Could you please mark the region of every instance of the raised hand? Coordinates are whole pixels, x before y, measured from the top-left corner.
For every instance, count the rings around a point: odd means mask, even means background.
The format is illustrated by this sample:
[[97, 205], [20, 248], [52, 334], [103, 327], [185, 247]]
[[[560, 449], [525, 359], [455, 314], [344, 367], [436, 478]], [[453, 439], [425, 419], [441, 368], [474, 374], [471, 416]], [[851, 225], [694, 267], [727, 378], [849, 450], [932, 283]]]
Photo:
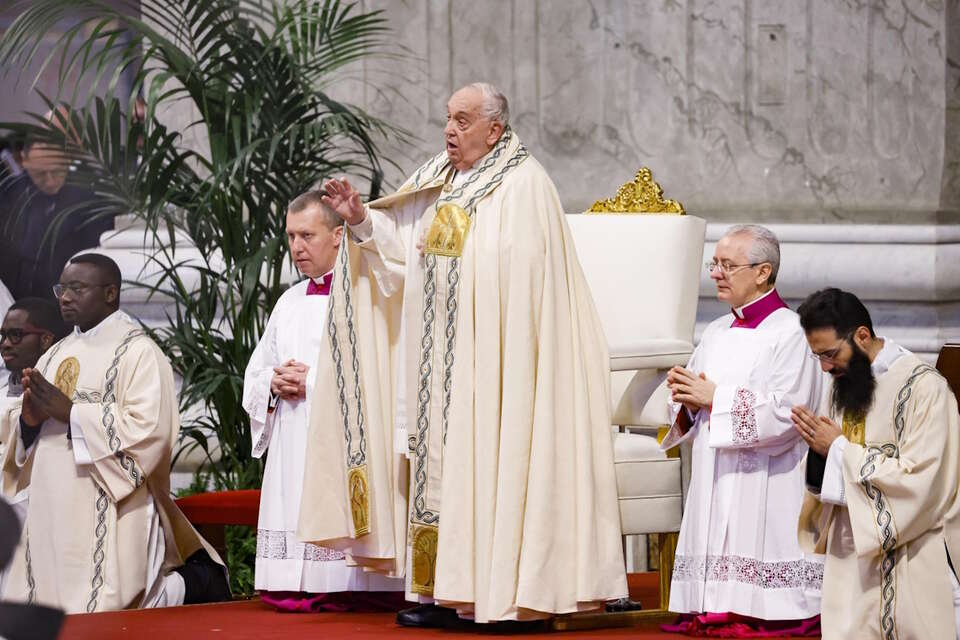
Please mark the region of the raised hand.
[[363, 222], [366, 214], [358, 191], [344, 178], [339, 180], [335, 179], [328, 180], [324, 185], [325, 194], [322, 198], [322, 202], [328, 206], [334, 211], [349, 225], [355, 225]]

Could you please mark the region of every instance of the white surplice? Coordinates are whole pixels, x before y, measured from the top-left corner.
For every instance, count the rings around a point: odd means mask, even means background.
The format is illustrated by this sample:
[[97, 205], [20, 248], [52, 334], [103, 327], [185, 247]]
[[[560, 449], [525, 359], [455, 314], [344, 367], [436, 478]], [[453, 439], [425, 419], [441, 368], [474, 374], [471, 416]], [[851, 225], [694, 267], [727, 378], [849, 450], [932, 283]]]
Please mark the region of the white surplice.
[[[324, 333], [328, 296], [320, 294], [307, 295], [308, 279], [291, 287], [279, 298], [245, 372], [243, 406], [250, 416], [254, 457], [261, 457], [269, 449], [263, 478], [258, 525], [255, 577], [255, 588], [266, 591], [300, 591], [314, 593], [399, 590], [403, 589], [403, 581], [367, 572], [358, 567], [347, 567], [343, 552], [297, 541], [295, 532], [299, 516], [311, 398], [315, 379], [314, 365], [317, 361]], [[275, 411], [267, 411], [271, 401], [270, 384], [275, 368], [291, 359], [309, 365], [306, 399], [297, 401], [277, 400]]]
[[[700, 410], [686, 435], [681, 434], [676, 421], [663, 444], [664, 449], [693, 438], [692, 473], [678, 544], [669, 609], [680, 613], [729, 612], [769, 620], [799, 620], [819, 614], [823, 565], [820, 557], [802, 553], [795, 530], [805, 490], [803, 461], [807, 446], [793, 428], [790, 416], [793, 405], [817, 406], [824, 380], [818, 362], [813, 359], [796, 313], [784, 307], [773, 311], [754, 328], [731, 327], [735, 315], [728, 314], [709, 324], [687, 367], [717, 383], [712, 410]], [[684, 408], [673, 403], [672, 418]]]

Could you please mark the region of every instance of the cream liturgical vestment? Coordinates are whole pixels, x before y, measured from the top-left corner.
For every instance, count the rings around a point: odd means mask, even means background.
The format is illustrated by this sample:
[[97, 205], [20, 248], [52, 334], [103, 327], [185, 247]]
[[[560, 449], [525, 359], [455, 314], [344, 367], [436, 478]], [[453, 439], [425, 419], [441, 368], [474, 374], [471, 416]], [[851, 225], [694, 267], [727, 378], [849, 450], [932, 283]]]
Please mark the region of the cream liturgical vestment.
[[[626, 594], [610, 430], [608, 395], [609, 365], [605, 339], [552, 181], [508, 128], [493, 149], [469, 171], [457, 174], [442, 153], [424, 165], [394, 195], [368, 204], [366, 221], [354, 227], [340, 254], [331, 296], [326, 348], [321, 351], [311, 424], [299, 537], [345, 550], [351, 562], [398, 575], [405, 572], [410, 599], [432, 598], [482, 622], [535, 617], [590, 608]], [[317, 408], [332, 405], [341, 408], [334, 416]], [[415, 244], [425, 238], [424, 257]]]
[[[680, 532], [671, 587], [669, 610], [682, 613], [729, 612], [769, 620], [799, 620], [819, 614], [822, 561], [801, 552], [795, 529], [804, 495], [804, 456], [808, 448], [792, 425], [791, 407], [819, 401], [823, 376], [810, 351], [798, 319], [773, 290], [764, 297], [709, 324], [687, 367], [717, 383], [712, 410], [700, 410], [687, 434], [681, 434], [676, 421], [661, 446], [668, 448], [692, 437], [691, 480]], [[672, 416], [687, 410], [673, 403]]]
[[170, 457], [180, 426], [172, 368], [156, 344], [123, 312], [117, 311], [86, 333], [76, 331], [50, 348], [40, 359], [36, 368], [74, 401], [69, 425], [52, 419], [45, 420], [34, 443], [25, 451], [19, 425], [20, 401], [2, 415], [3, 424], [15, 435], [5, 453], [3, 461], [3, 491], [8, 500], [29, 494], [24, 532], [6, 578], [4, 598], [64, 608], [69, 614], [170, 604], [163, 595], [165, 575], [202, 547], [218, 562], [217, 553], [202, 540], [173, 502], [169, 492]]
[[[265, 330], [247, 366], [244, 382], [243, 406], [250, 416], [254, 458], [268, 453], [263, 477], [258, 524], [255, 579], [255, 589], [269, 591], [298, 591], [314, 593], [365, 590], [402, 590], [402, 581], [367, 572], [358, 567], [347, 567], [343, 552], [297, 541], [296, 532], [301, 496], [311, 400], [314, 396], [315, 368], [325, 332], [329, 283], [333, 275], [328, 273], [319, 284], [304, 280], [282, 294], [272, 312]], [[275, 368], [292, 359], [308, 365], [306, 399], [288, 400], [272, 398], [270, 387]], [[337, 406], [333, 403], [327, 407], [327, 412], [337, 412]]]
[[[942, 375], [914, 355], [885, 341], [885, 347], [874, 363], [894, 349], [901, 352], [883, 373], [875, 373], [876, 383], [872, 405], [863, 422], [832, 413], [827, 402], [820, 412], [842, 425], [845, 436], [834, 441], [828, 456], [821, 502], [812, 493], [807, 496], [799, 526], [801, 541], [812, 550], [827, 554], [824, 573], [822, 625], [824, 639], [939, 640], [957, 638], [954, 603], [955, 576], [948, 563], [948, 551], [955, 567], [960, 566], [960, 501], [958, 490], [960, 462], [960, 418], [956, 399]], [[840, 490], [827, 498], [831, 467], [839, 462]]]

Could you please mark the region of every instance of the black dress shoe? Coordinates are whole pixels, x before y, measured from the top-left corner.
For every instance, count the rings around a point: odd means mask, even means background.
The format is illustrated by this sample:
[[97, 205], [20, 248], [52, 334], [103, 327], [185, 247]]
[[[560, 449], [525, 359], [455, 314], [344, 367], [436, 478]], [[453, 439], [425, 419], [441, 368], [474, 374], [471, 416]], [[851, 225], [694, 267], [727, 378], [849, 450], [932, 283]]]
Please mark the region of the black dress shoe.
[[212, 560], [205, 550], [201, 549], [190, 555], [185, 564], [172, 569], [183, 577], [185, 588], [184, 604], [197, 604], [230, 601], [232, 598], [225, 568]]
[[464, 625], [469, 625], [469, 621], [460, 619], [455, 609], [440, 607], [431, 603], [413, 607], [399, 611], [396, 617], [396, 623], [402, 626], [429, 628], [439, 628], [448, 629], [459, 628]]
[[641, 602], [632, 600], [629, 598], [620, 598], [620, 599], [608, 602], [606, 604], [605, 608], [606, 612], [625, 612], [642, 610]]

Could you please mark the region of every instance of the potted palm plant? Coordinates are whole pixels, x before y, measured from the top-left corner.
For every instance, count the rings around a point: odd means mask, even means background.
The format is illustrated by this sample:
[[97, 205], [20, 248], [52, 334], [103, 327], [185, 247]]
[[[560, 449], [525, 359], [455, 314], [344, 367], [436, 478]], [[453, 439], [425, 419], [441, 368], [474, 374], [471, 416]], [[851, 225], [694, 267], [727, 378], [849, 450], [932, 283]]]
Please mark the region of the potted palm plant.
[[[182, 379], [180, 455], [193, 449], [204, 452], [198, 485], [219, 489], [259, 488], [262, 473], [261, 461], [251, 457], [250, 424], [240, 404], [244, 369], [289, 272], [283, 213], [287, 202], [326, 176], [344, 173], [369, 179], [370, 197], [376, 197], [383, 176], [376, 141], [386, 135], [403, 135], [362, 110], [330, 97], [328, 89], [349, 64], [373, 55], [384, 55], [387, 28], [380, 12], [363, 12], [338, 0], [33, 0], [25, 4], [0, 41], [0, 65], [7, 70], [35, 68], [40, 44], [56, 33], [55, 51], [43, 65], [58, 65], [59, 95], [44, 97], [54, 112], [51, 120], [34, 113], [29, 123], [0, 123], [0, 128], [32, 141], [59, 146], [72, 167], [67, 179], [92, 188], [91, 202], [83, 204], [99, 216], [133, 215], [143, 228], [150, 273], [130, 283], [166, 300], [167, 323], [151, 330]], [[254, 545], [249, 532], [227, 532], [229, 553], [245, 557], [251, 565]], [[242, 557], [229, 557], [236, 591], [250, 591], [253, 578]], [[161, 115], [170, 111], [190, 115], [182, 128]]]

